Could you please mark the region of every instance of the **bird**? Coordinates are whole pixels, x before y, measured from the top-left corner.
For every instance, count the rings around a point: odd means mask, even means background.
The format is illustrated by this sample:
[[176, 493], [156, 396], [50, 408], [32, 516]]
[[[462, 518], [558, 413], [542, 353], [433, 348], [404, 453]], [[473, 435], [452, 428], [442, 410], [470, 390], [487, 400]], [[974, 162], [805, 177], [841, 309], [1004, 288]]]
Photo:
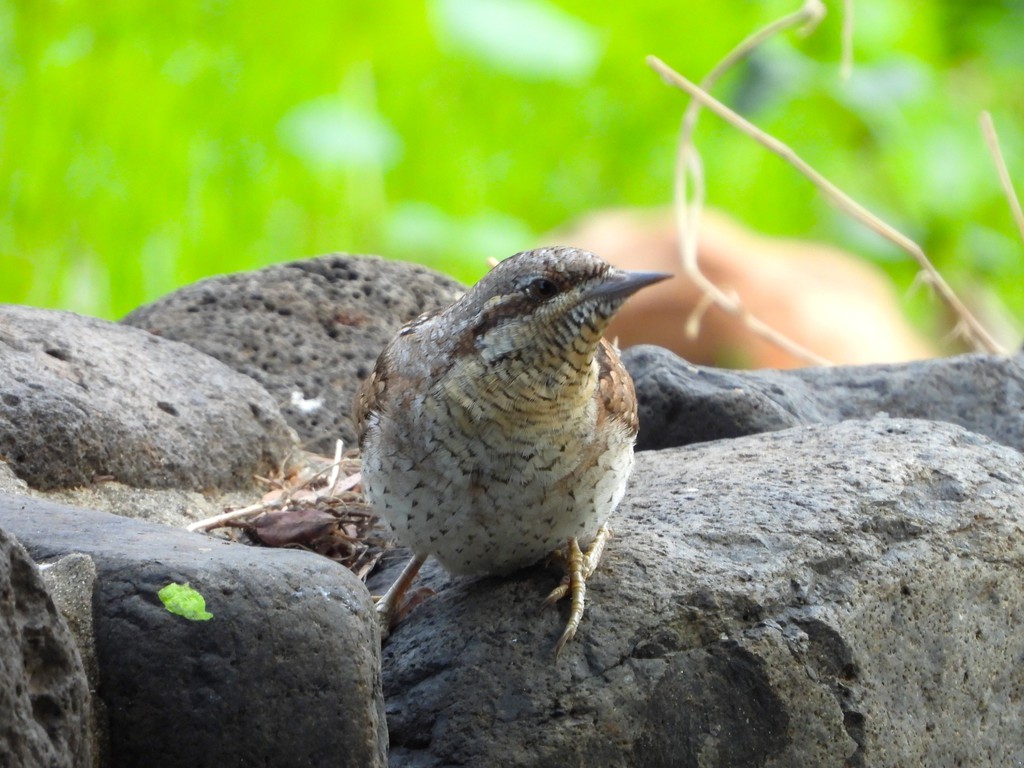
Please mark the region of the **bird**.
[[566, 574], [543, 603], [548, 606], [570, 595], [569, 618], [555, 648], [556, 657], [576, 633], [585, 611], [586, 582], [597, 566], [610, 532], [606, 521], [623, 498], [633, 463], [633, 449], [638, 429], [637, 402], [632, 380], [603, 332], [622, 304], [635, 292], [672, 275], [619, 270], [591, 252], [562, 245], [525, 251], [500, 261], [452, 305], [409, 321], [387, 344], [356, 397], [354, 412], [362, 462], [362, 483], [367, 500], [414, 556], [376, 605], [385, 638], [424, 560], [433, 555], [450, 574], [503, 575], [556, 555]]

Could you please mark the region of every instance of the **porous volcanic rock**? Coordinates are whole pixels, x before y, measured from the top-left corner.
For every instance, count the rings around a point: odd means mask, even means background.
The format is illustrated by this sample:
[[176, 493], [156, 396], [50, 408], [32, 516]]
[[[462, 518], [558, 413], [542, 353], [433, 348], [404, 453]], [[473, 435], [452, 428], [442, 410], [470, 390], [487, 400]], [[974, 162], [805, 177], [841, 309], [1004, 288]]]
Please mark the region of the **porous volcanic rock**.
[[501, 765], [506, 766], [803, 766], [1016, 765], [1024, 762], [1024, 631], [1024, 455], [976, 434], [946, 423], [882, 418], [805, 427], [640, 454], [625, 501], [611, 521], [615, 534], [589, 585], [587, 611], [575, 640], [555, 659], [552, 652], [567, 610], [536, 610], [559, 574], [539, 566], [504, 579], [455, 580], [428, 568], [425, 583], [436, 589], [393, 633], [382, 657], [393, 766]]
[[950, 422], [1024, 452], [1024, 354], [1005, 356], [975, 354], [894, 364], [822, 367], [787, 370], [733, 371], [694, 365], [658, 346], [636, 346], [624, 351], [623, 360], [634, 380], [639, 404], [640, 421], [639, 450], [663, 448], [775, 430], [803, 424], [826, 423], [884, 415]]
[[[25, 550], [0, 522], [0, 765], [22, 768], [90, 768], [92, 763], [89, 691], [84, 668], [71, 632], [55, 605], [36, 566]], [[0, 494], [0, 499], [15, 498]]]
[[252, 271], [209, 278], [180, 289], [130, 313], [121, 322], [191, 345], [260, 382], [277, 399], [288, 422], [297, 430], [306, 448], [331, 455], [338, 437], [351, 446], [356, 441], [351, 417], [353, 401], [361, 381], [368, 376], [380, 351], [403, 324], [427, 311], [452, 303], [465, 289], [452, 279], [422, 266], [364, 256], [338, 253]]
[[131, 486], [199, 490], [253, 487], [255, 475], [266, 475], [279, 469], [296, 445], [295, 433], [286, 425], [274, 400], [256, 382], [191, 347], [154, 336], [136, 329], [70, 313], [4, 304], [0, 308], [0, 451], [17, 475], [34, 488], [45, 490], [88, 484], [98, 477], [110, 477]]
[[16, 475], [12, 467], [4, 460], [0, 457], [0, 492], [12, 494], [26, 495], [30, 493], [28, 485]]
[[[370, 596], [349, 570], [323, 557], [295, 550], [257, 548], [91, 510], [72, 508], [33, 498], [0, 494], [0, 529], [12, 531], [39, 562], [78, 552], [91, 557], [96, 569], [93, 622], [100, 692], [108, 716], [110, 766], [217, 766], [382, 766], [386, 761], [387, 739], [381, 694], [379, 634]], [[166, 610], [157, 592], [171, 582], [189, 585], [204, 595], [210, 620], [191, 620]]]
[[106, 728], [107, 720], [105, 707], [97, 692], [99, 680], [93, 624], [93, 597], [96, 580], [96, 568], [90, 556], [74, 552], [55, 561], [38, 563], [42, 579], [56, 606], [70, 630], [82, 662], [88, 683], [92, 716], [91, 750], [96, 767], [109, 765]]

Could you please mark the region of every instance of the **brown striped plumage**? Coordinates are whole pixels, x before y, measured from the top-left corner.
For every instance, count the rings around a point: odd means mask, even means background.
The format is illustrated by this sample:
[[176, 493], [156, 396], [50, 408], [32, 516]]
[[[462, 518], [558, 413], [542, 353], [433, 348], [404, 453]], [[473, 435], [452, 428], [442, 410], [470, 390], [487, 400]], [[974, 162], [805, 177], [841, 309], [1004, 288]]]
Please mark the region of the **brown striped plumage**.
[[[630, 473], [638, 414], [632, 383], [617, 354], [601, 336], [615, 312], [634, 291], [666, 276], [619, 271], [592, 254], [572, 248], [549, 248], [518, 254], [499, 264], [452, 306], [407, 324], [386, 347], [357, 399], [355, 413], [363, 458], [364, 486], [370, 501], [420, 559], [433, 554], [452, 573], [505, 573], [537, 561], [562, 546], [595, 536], [621, 499]], [[574, 596], [582, 613], [582, 585], [573, 583]]]

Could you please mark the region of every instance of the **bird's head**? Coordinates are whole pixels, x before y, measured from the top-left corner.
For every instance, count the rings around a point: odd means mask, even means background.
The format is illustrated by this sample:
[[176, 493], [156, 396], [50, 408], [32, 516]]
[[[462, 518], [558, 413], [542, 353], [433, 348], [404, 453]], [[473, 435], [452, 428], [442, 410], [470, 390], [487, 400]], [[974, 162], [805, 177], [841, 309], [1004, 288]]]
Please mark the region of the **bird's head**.
[[671, 276], [663, 273], [631, 272], [616, 268], [592, 253], [571, 247], [551, 247], [519, 253], [499, 263], [447, 311], [456, 324], [470, 331], [476, 351], [487, 362], [511, 358], [539, 367], [569, 364], [580, 369], [590, 364], [603, 333], [619, 308], [635, 291]]

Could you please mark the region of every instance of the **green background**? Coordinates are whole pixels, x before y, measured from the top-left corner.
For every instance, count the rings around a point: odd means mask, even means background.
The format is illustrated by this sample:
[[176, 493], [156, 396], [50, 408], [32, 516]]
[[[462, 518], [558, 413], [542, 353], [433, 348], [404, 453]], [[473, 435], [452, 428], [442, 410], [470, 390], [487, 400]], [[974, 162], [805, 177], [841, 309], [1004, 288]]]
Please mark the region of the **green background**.
[[[644, 64], [644, 55], [655, 54], [697, 81], [742, 37], [799, 5], [795, 2], [643, 0], [631, 3], [536, 0], [441, 0], [385, 2], [307, 0], [304, 4], [231, 0], [163, 4], [131, 0], [0, 3], [0, 301], [64, 308], [111, 318], [204, 276], [334, 251], [373, 253], [426, 263], [470, 282], [484, 272], [487, 256], [501, 257], [538, 243], [545, 231], [602, 206], [660, 206], [670, 201], [677, 131], [685, 97], [664, 85]], [[1024, 254], [978, 129], [978, 112], [991, 110], [1019, 188], [1024, 183], [1024, 10], [1019, 2], [857, 0], [854, 77], [839, 80], [840, 3], [829, 3], [829, 17], [810, 38], [786, 33], [728, 76], [715, 93], [794, 149], [858, 200], [922, 244], [957, 290], [989, 319], [1004, 309], [1024, 320]], [[764, 232], [821, 239], [881, 263], [906, 290], [916, 270], [902, 253], [836, 212], [793, 169], [707, 113], [696, 136], [705, 160], [709, 202]], [[945, 322], [936, 302], [918, 290], [907, 294], [907, 310], [933, 333]]]

